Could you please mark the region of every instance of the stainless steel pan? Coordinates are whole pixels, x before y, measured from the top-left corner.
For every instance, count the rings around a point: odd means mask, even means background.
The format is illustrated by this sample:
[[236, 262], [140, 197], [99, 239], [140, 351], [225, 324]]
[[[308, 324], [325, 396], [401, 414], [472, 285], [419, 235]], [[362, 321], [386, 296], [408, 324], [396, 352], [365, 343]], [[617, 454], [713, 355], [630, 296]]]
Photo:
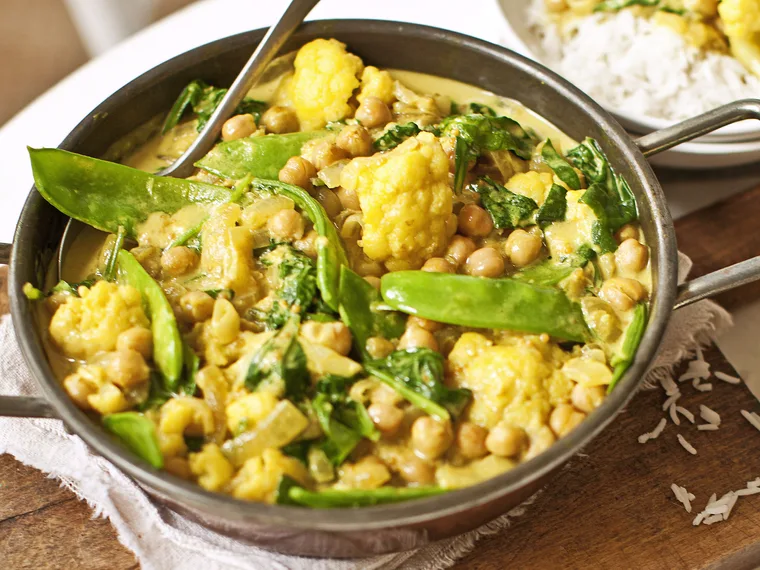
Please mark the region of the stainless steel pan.
[[[59, 243], [66, 220], [32, 188], [17, 227], [12, 252], [10, 246], [0, 247], [1, 261], [10, 262], [9, 285], [12, 315], [19, 342], [28, 365], [45, 395], [41, 398], [0, 397], [0, 415], [59, 418], [92, 448], [141, 484], [156, 500], [219, 532], [284, 553], [328, 557], [353, 557], [409, 549], [473, 529], [519, 504], [546, 483], [549, 477], [611, 421], [638, 388], [640, 380], [655, 355], [673, 309], [760, 277], [760, 259], [756, 258], [677, 286], [677, 250], [672, 221], [661, 188], [645, 157], [742, 119], [760, 117], [760, 101], [743, 101], [633, 141], [615, 120], [579, 90], [541, 66], [500, 47], [452, 32], [411, 24], [358, 20], [338, 20], [307, 23], [283, 49], [288, 52], [317, 37], [336, 37], [369, 64], [428, 73], [467, 82], [522, 102], [577, 140], [590, 135], [601, 143], [615, 169], [628, 180], [637, 198], [644, 235], [650, 247], [654, 280], [650, 321], [633, 364], [608, 399], [575, 430], [544, 453], [509, 472], [478, 485], [425, 500], [363, 509], [322, 511], [246, 502], [205, 491], [200, 487], [150, 467], [115, 442], [71, 401], [51, 372], [29, 304], [21, 292], [24, 282], [40, 283]], [[257, 30], [213, 42], [166, 62], [123, 87], [87, 116], [62, 143], [61, 148], [99, 157], [110, 144], [155, 115], [166, 111], [187, 81], [198, 77], [219, 85], [229, 84], [265, 31]]]

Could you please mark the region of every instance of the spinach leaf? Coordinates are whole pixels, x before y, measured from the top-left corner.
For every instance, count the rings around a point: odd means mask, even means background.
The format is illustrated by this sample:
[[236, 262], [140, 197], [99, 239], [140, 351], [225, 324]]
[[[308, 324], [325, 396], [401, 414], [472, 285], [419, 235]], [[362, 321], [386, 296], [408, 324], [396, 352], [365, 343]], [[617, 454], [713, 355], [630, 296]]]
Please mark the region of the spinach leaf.
[[538, 207], [537, 203], [529, 197], [514, 193], [487, 177], [482, 177], [472, 188], [480, 194], [482, 204], [490, 214], [497, 229], [509, 229], [532, 224], [531, 215]]
[[375, 148], [380, 151], [386, 151], [396, 147], [407, 138], [415, 136], [422, 131], [417, 124], [410, 122], [403, 125], [395, 125], [386, 131], [373, 143]]
[[544, 227], [552, 223], [565, 220], [567, 206], [566, 189], [556, 184], [553, 184], [544, 202], [539, 209], [536, 215], [536, 221], [539, 226]]
[[368, 372], [394, 389], [408, 401], [428, 414], [443, 419], [459, 415], [470, 400], [471, 392], [467, 389], [450, 389], [443, 384], [443, 357], [438, 353], [426, 347], [395, 351], [385, 358], [368, 362], [364, 365]]
[[[191, 108], [198, 118], [197, 131], [201, 131], [227, 92], [227, 89], [213, 87], [201, 80], [192, 80], [183, 90], [173, 105], [162, 127], [162, 135], [178, 124], [186, 110]], [[261, 114], [268, 105], [264, 102], [245, 97], [232, 114], [252, 114], [258, 125]]]
[[335, 405], [331, 403], [326, 395], [318, 394], [313, 400], [312, 405], [325, 437], [320, 447], [333, 465], [341, 465], [363, 437], [360, 432], [346, 425], [334, 417]]
[[494, 109], [489, 106], [475, 102], [471, 102], [469, 105], [470, 112], [476, 114], [480, 114], [492, 117], [498, 116]]
[[402, 313], [395, 311], [381, 311], [376, 309], [383, 301], [381, 293], [361, 277], [344, 265], [341, 269], [340, 286], [340, 298], [339, 311], [342, 319], [352, 332], [356, 348], [361, 353], [365, 359], [369, 356], [366, 351], [367, 340], [372, 337], [379, 336], [390, 340], [400, 338], [404, 331], [407, 317]]
[[282, 328], [294, 312], [302, 314], [313, 304], [317, 293], [316, 266], [313, 260], [289, 245], [280, 245], [259, 257], [263, 265], [276, 267], [278, 275], [275, 298], [272, 308], [262, 319], [270, 330]]
[[530, 134], [515, 121], [505, 116], [498, 117], [480, 114], [468, 114], [445, 118], [441, 124], [441, 130], [442, 136], [456, 137], [455, 156], [455, 178], [454, 189], [457, 193], [463, 188], [468, 164], [471, 160], [477, 159], [484, 151], [510, 150], [522, 159], [530, 159], [535, 144]]
[[561, 157], [559, 153], [554, 148], [550, 139], [546, 139], [541, 152], [544, 162], [554, 171], [558, 178], [568, 186], [572, 190], [577, 190], [581, 189], [581, 185], [579, 177], [571, 165]]
[[305, 393], [310, 381], [305, 353], [297, 339], [300, 323], [300, 316], [295, 312], [289, 318], [283, 327], [270, 339], [263, 344], [252, 357], [245, 379], [245, 386], [250, 391], [255, 391], [259, 386], [266, 385], [274, 386], [279, 394], [298, 401]]
[[603, 253], [616, 250], [617, 244], [613, 235], [620, 227], [637, 219], [638, 213], [635, 198], [627, 182], [613, 171], [606, 156], [595, 139], [587, 138], [584, 142], [568, 152], [568, 158], [583, 172], [589, 186], [579, 201], [588, 205], [594, 212], [597, 218], [592, 229], [593, 239]]
[[211, 289], [203, 291], [214, 299], [220, 298], [225, 298], [229, 300], [233, 300], [235, 296], [235, 291], [227, 287], [222, 289]]
[[373, 441], [377, 441], [381, 437], [363, 404], [348, 397], [348, 391], [355, 379], [329, 374], [322, 377], [316, 384], [316, 394], [333, 405], [334, 418], [363, 436]]
[[519, 271], [512, 276], [512, 279], [529, 283], [534, 285], [547, 286], [555, 285], [565, 279], [576, 269], [585, 267], [597, 254], [591, 247], [583, 245], [579, 248], [575, 254], [559, 260], [548, 259], [540, 263], [535, 264]]
[[297, 459], [307, 466], [307, 457], [309, 449], [313, 442], [310, 440], [302, 440], [289, 443], [281, 448], [282, 453], [289, 456]]

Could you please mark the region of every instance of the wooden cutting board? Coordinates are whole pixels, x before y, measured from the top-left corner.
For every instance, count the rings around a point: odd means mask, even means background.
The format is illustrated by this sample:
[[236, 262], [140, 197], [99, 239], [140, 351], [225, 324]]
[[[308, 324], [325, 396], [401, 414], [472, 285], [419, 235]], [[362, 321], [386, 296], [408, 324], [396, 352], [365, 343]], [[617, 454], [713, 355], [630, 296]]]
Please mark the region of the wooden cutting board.
[[[698, 393], [685, 386], [681, 404], [696, 413], [701, 402], [721, 414], [723, 421], [717, 432], [699, 432], [692, 426], [669, 424], [659, 439], [640, 445], [636, 437], [652, 429], [663, 415], [661, 405], [665, 398], [661, 390], [639, 392], [619, 418], [553, 480], [523, 515], [505, 532], [481, 540], [474, 551], [455, 566], [460, 569], [529, 568], [533, 569], [588, 568], [675, 570], [695, 568], [746, 569], [760, 567], [760, 494], [740, 499], [727, 521], [708, 526], [692, 527], [692, 520], [711, 494], [742, 488], [748, 480], [760, 476], [760, 434], [739, 415], [739, 409], [760, 410], [758, 402], [744, 386], [732, 386], [713, 379], [714, 392]], [[0, 457], [0, 558], [7, 568], [66, 568], [119, 570], [138, 567], [134, 558], [117, 540], [109, 522], [91, 518], [91, 510], [71, 493], [36, 470], [23, 466], [8, 455]], [[703, 273], [759, 253], [760, 187], [677, 221], [679, 247], [695, 261], [695, 274]], [[760, 285], [751, 285], [722, 296], [720, 300], [732, 309], [760, 298]], [[675, 482], [696, 495], [695, 512], [689, 515], [675, 499], [669, 485]], [[713, 370], [736, 374], [716, 347], [704, 353]], [[699, 452], [691, 456], [675, 440], [679, 430]], [[5, 297], [0, 296], [0, 311], [6, 306]]]

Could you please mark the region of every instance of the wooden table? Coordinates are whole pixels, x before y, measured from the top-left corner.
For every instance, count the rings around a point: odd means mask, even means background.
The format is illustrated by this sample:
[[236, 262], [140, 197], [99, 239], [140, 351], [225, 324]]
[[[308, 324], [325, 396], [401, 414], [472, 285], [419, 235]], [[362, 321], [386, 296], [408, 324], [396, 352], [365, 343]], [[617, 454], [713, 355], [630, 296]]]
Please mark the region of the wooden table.
[[[728, 521], [709, 526], [692, 527], [692, 518], [674, 498], [669, 486], [675, 481], [696, 495], [695, 512], [700, 511], [712, 493], [720, 494], [743, 487], [746, 481], [760, 476], [760, 434], [739, 416], [739, 409], [759, 409], [758, 403], [744, 386], [732, 386], [715, 380], [713, 392], [701, 394], [685, 388], [681, 404], [694, 411], [704, 402], [724, 417], [719, 432], [682, 431], [699, 452], [697, 456], [688, 455], [676, 441], [676, 429], [670, 424], [658, 440], [640, 446], [636, 436], [652, 430], [661, 417], [662, 391], [641, 391], [613, 424], [559, 474], [529, 509], [529, 515], [518, 518], [509, 530], [480, 541], [476, 549], [456, 566], [460, 569], [530, 568], [534, 569], [589, 568], [673, 570], [692, 568], [752, 569], [760, 565], [760, 495], [740, 499]], [[38, 471], [22, 465], [9, 456], [0, 456], [0, 556], [5, 568], [66, 568], [119, 570], [138, 567], [133, 556], [119, 544], [109, 522], [93, 518], [87, 505]], [[760, 237], [756, 220], [760, 219], [760, 187], [677, 221], [679, 247], [694, 260], [697, 275], [760, 253]], [[718, 300], [730, 309], [760, 298], [760, 283], [722, 295]], [[713, 370], [735, 373], [717, 348], [705, 352]]]

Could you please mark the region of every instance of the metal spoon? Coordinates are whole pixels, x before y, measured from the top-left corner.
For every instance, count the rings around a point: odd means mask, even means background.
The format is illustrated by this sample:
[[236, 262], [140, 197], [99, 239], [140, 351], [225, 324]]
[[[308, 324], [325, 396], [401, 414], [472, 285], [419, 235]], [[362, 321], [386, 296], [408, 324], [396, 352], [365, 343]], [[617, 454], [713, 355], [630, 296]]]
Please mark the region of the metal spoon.
[[[193, 173], [195, 162], [207, 154], [219, 138], [224, 122], [230, 117], [249, 91], [261, 78], [269, 64], [290, 37], [300, 25], [319, 0], [291, 0], [281, 17], [268, 31], [228, 90], [196, 139], [178, 160], [158, 173], [159, 176], [168, 176], [182, 178], [189, 176]], [[80, 222], [70, 219], [63, 233], [57, 256], [58, 278], [62, 279], [63, 261], [74, 240], [84, 225]]]

